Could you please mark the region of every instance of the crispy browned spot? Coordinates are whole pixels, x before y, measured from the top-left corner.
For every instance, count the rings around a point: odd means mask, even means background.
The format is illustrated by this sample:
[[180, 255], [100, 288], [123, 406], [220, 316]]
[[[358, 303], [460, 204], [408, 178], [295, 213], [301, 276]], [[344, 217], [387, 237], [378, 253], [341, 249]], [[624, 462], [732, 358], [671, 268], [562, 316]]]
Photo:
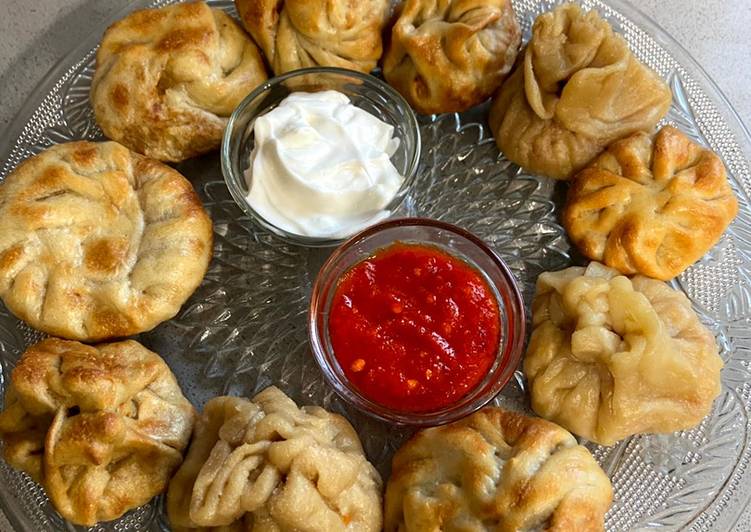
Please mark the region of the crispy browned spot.
[[115, 107], [120, 110], [124, 109], [128, 104], [129, 100], [127, 88], [121, 84], [116, 84], [113, 89], [112, 94], [112, 101]]
[[98, 157], [98, 149], [97, 145], [91, 144], [81, 144], [79, 148], [72, 152], [72, 158], [74, 162], [82, 166], [88, 166], [94, 163]]
[[105, 239], [100, 239], [87, 246], [85, 256], [85, 265], [89, 270], [98, 272], [113, 273], [123, 264], [128, 248], [127, 242], [123, 240]]
[[280, 13], [283, 7], [283, 0], [278, 0], [271, 11], [264, 2], [253, 1], [240, 3], [240, 17], [250, 25], [255, 26], [257, 21], [261, 21], [268, 18], [267, 24], [263, 25], [268, 32], [278, 24]]
[[89, 332], [93, 337], [120, 337], [127, 336], [136, 331], [131, 322], [121, 313], [113, 309], [105, 307], [100, 307], [92, 313], [92, 317], [91, 326]]
[[11, 202], [9, 210], [11, 215], [35, 225], [43, 220], [45, 215], [48, 211], [48, 206], [43, 202], [35, 201], [65, 189], [66, 173], [64, 169], [58, 165], [51, 166], [44, 167], [36, 180], [31, 182], [21, 193], [17, 201]]
[[146, 25], [152, 25], [158, 23], [169, 15], [166, 11], [158, 9], [146, 9], [137, 11], [131, 14], [127, 20], [130, 26], [141, 28]]
[[195, 255], [199, 256], [204, 253], [206, 248], [206, 244], [203, 240], [199, 239], [190, 239], [190, 248]]
[[61, 187], [63, 184], [66, 173], [62, 167], [58, 165], [50, 166], [44, 167], [40, 176], [32, 183], [35, 190], [44, 191]]
[[167, 52], [174, 51], [191, 44], [200, 44], [207, 40], [210, 36], [210, 32], [204, 29], [195, 29], [178, 29], [167, 34], [158, 44], [156, 48], [161, 51]]
[[179, 198], [176, 204], [181, 206], [184, 210], [186, 217], [200, 216], [205, 212], [202, 204], [195, 190], [191, 188], [186, 188]]
[[415, 79], [414, 84], [415, 82], [415, 92], [418, 98], [427, 98], [431, 95], [428, 87], [424, 79], [420, 74]]
[[203, 8], [203, 2], [193, 2], [182, 5], [182, 12], [180, 13], [181, 17], [190, 18], [200, 15]]
[[0, 255], [0, 271], [4, 271], [11, 270], [15, 265], [19, 261], [23, 255], [23, 247], [20, 243], [10, 248]]

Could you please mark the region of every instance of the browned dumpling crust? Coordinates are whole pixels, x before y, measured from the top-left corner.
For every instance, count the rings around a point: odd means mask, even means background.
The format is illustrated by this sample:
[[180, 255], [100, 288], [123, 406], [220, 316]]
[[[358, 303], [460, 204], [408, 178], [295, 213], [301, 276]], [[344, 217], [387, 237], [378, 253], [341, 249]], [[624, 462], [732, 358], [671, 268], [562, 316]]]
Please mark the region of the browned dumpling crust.
[[415, 110], [424, 114], [463, 111], [486, 100], [498, 89], [515, 61], [521, 40], [521, 32], [510, 0], [405, 0], [401, 12], [393, 28], [389, 47], [384, 58], [383, 71], [385, 79], [400, 92]]
[[30, 347], [22, 356], [12, 372], [3, 410], [0, 414], [0, 436], [4, 443], [4, 457], [9, 464], [28, 473], [44, 487], [54, 506], [63, 517], [76, 524], [91, 526], [98, 522], [116, 519], [130, 509], [143, 505], [166, 488], [169, 478], [182, 461], [182, 452], [188, 444], [195, 416], [193, 408], [183, 395], [174, 376], [161, 358], [135, 341], [129, 341], [91, 346], [72, 341], [50, 338]]
[[488, 407], [455, 423], [421, 431], [398, 450], [394, 457], [385, 497], [385, 532], [462, 531], [478, 531], [492, 530], [522, 532], [540, 531], [579, 532], [601, 531], [604, 525], [604, 516], [612, 501], [612, 484], [587, 449], [577, 443], [572, 435], [553, 423], [497, 408]]
[[390, 0], [235, 0], [236, 7], [244, 26], [262, 49], [276, 75], [306, 67], [327, 66], [344, 68], [368, 73], [374, 69], [383, 52], [382, 31], [388, 19], [390, 7]]
[[572, 181], [562, 219], [570, 238], [583, 254], [628, 275], [638, 273], [657, 279], [668, 280], [677, 276], [704, 255], [720, 238], [738, 212], [738, 202], [729, 184], [723, 163], [714, 152], [695, 143], [674, 127], [665, 126], [654, 137], [641, 132], [614, 143]]
[[721, 391], [720, 372], [723, 365], [714, 336], [699, 320], [687, 297], [661, 281], [640, 276], [629, 278], [593, 261], [587, 268], [573, 267], [557, 272], [545, 272], [539, 276], [533, 306], [533, 330], [524, 361], [524, 372], [529, 382], [532, 406], [536, 413], [589, 440], [606, 446], [632, 435], [642, 433], [668, 433], [694, 427], [710, 412], [714, 400]]
[[192, 186], [181, 174], [164, 164], [137, 154], [114, 142], [95, 143], [82, 141], [56, 145], [25, 161], [0, 184], [0, 296], [10, 311], [34, 327], [50, 334], [78, 340], [91, 341], [128, 336], [149, 330], [175, 314], [200, 283], [207, 269], [212, 250], [212, 231], [211, 222]]
[[258, 48], [234, 20], [221, 10], [210, 8], [204, 1], [136, 11], [112, 25], [105, 33], [97, 53], [95, 74], [92, 82], [91, 97], [96, 120], [106, 136], [137, 152], [159, 160], [177, 162], [216, 149], [219, 145], [229, 116], [244, 97], [268, 77]]
[[489, 121], [498, 146], [508, 159], [530, 172], [558, 179], [568, 179], [587, 164], [611, 142], [640, 130], [651, 130], [669, 109], [673, 97], [665, 82], [632, 55], [625, 40], [593, 10], [585, 13], [576, 4], [563, 4], [554, 10], [539, 16], [534, 22], [532, 36], [510, 76], [504, 83], [492, 104]]
[[313, 406], [299, 407], [279, 389], [270, 386], [250, 400], [234, 397], [218, 397], [209, 401], [197, 422], [195, 434], [185, 461], [170, 483], [167, 499], [168, 516], [173, 530], [233, 530], [319, 532], [379, 532], [382, 525], [381, 477], [364, 455], [359, 439], [351, 425], [342, 417]]

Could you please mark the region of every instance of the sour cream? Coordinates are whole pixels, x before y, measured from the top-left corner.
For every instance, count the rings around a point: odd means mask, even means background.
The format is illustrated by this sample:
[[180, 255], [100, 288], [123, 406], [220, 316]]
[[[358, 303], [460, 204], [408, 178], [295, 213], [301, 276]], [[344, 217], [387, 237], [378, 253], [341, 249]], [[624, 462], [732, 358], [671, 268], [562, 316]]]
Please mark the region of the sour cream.
[[312, 237], [339, 238], [351, 235], [358, 230], [389, 216], [385, 208], [393, 199], [403, 182], [403, 178], [390, 160], [399, 145], [399, 139], [394, 137], [394, 128], [368, 112], [353, 105], [347, 96], [337, 91], [324, 91], [313, 93], [296, 92], [290, 95], [271, 111], [257, 118], [254, 124], [255, 145], [250, 156], [250, 165], [245, 175], [249, 188], [247, 200], [252, 208], [268, 222], [290, 233]]

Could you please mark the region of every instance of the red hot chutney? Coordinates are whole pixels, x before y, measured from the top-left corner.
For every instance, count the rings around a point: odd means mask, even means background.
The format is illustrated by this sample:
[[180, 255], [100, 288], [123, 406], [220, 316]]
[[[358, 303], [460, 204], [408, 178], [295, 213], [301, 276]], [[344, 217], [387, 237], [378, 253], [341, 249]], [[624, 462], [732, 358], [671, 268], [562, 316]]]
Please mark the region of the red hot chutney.
[[501, 333], [500, 311], [497, 300], [487, 282], [476, 269], [436, 247], [397, 242], [353, 266], [338, 282], [329, 314], [329, 333], [335, 356], [347, 377], [364, 397], [391, 409], [406, 412], [434, 411], [454, 404], [481, 382], [496, 359]]

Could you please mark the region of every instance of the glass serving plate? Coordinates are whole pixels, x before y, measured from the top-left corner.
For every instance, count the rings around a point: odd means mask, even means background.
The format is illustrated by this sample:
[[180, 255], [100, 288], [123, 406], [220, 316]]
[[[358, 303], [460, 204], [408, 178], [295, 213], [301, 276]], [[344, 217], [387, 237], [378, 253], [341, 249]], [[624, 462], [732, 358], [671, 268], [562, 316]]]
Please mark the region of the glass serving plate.
[[[751, 137], [717, 87], [682, 47], [643, 14], [623, 0], [583, 0], [583, 7], [598, 10], [627, 40], [634, 53], [667, 81], [673, 92], [673, 105], [665, 121], [676, 125], [696, 141], [709, 146], [722, 156], [741, 205], [740, 213], [719, 244], [672, 284], [689, 295], [699, 315], [715, 334], [725, 363], [722, 392], [711, 414], [695, 429], [666, 436], [635, 436], [609, 448], [586, 444], [614, 482], [615, 500], [606, 520], [607, 530], [729, 530], [738, 524], [751, 496], [751, 422], [751, 170]], [[390, 458], [410, 431], [374, 421], [344, 405], [326, 384], [308, 349], [305, 320], [312, 281], [329, 251], [294, 247], [253, 225], [235, 204], [221, 179], [218, 153], [179, 164], [177, 168], [192, 180], [214, 222], [215, 240], [214, 258], [203, 283], [176, 318], [137, 339], [163, 356], [176, 374], [186, 395], [200, 408], [211, 397], [221, 394], [250, 395], [274, 383], [301, 403], [315, 403], [344, 414], [359, 431], [369, 457], [387, 476]], [[454, 114], [422, 119], [423, 153], [418, 181], [400, 213], [433, 217], [462, 226], [484, 238], [501, 254], [522, 284], [526, 303], [530, 302], [537, 274], [579, 262], [555, 216], [566, 186], [525, 173], [499, 155], [486, 124], [487, 106], [459, 115]], [[101, 139], [88, 99], [95, 48], [105, 27], [101, 27], [48, 74], [0, 141], [0, 180], [23, 160], [53, 144], [76, 139]], [[76, 530], [57, 515], [40, 486], [0, 461], [0, 503], [15, 530]], [[24, 349], [42, 336], [14, 318], [0, 304], [0, 387], [4, 388], [15, 361]], [[168, 530], [161, 497], [116, 521], [96, 526], [94, 530]], [[518, 0], [513, 3], [527, 38], [535, 16], [558, 5], [558, 0]], [[530, 412], [520, 373], [494, 402], [517, 410]], [[139, 0], [112, 20], [136, 8], [172, 2]], [[233, 13], [231, 1], [209, 2]]]

